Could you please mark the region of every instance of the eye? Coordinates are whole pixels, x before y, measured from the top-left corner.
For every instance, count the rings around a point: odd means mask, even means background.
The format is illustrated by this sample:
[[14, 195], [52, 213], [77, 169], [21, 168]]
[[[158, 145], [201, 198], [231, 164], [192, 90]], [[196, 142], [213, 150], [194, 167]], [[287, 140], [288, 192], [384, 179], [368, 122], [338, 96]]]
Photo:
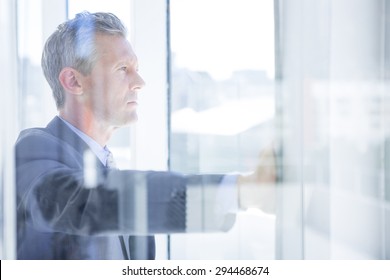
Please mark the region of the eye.
[[126, 72], [128, 68], [126, 67], [128, 66], [123, 66], [118, 69], [121, 71], [125, 71]]

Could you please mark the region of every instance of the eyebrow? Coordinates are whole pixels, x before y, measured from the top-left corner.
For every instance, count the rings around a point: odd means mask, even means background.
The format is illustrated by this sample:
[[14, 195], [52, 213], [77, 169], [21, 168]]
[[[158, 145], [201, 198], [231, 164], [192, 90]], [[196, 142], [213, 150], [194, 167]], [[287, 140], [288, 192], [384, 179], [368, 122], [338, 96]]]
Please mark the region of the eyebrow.
[[114, 67], [117, 67], [123, 65], [131, 65], [136, 67], [134, 68], [138, 68], [138, 60], [137, 56], [132, 57], [134, 58], [128, 59], [130, 58], [125, 58], [120, 60], [116, 63]]

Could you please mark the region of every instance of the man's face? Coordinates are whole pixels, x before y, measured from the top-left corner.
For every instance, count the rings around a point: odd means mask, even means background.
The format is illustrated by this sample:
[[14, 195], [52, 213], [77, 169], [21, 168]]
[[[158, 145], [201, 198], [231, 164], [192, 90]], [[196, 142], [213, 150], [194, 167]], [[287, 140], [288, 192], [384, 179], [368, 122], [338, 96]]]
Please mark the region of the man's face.
[[99, 34], [96, 38], [97, 50], [97, 60], [90, 74], [84, 77], [82, 84], [85, 101], [85, 105], [91, 112], [93, 117], [98, 121], [106, 125], [117, 127], [125, 125], [137, 120], [137, 96], [138, 92], [144, 85], [144, 81], [138, 73], [138, 62], [129, 42], [124, 38], [120, 36], [103, 35]]

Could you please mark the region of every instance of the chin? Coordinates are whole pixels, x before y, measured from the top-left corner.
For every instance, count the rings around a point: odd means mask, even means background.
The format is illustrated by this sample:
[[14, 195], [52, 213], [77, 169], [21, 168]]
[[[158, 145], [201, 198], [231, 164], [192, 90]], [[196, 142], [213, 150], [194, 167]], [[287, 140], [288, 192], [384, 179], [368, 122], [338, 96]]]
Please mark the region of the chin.
[[129, 117], [125, 119], [127, 120], [124, 120], [124, 125], [130, 125], [136, 123], [138, 121], [138, 117], [137, 114], [133, 113], [135, 114], [133, 114]]
[[113, 126], [117, 128], [129, 126], [137, 122], [138, 118], [137, 116], [133, 116], [129, 117], [113, 120], [111, 123]]

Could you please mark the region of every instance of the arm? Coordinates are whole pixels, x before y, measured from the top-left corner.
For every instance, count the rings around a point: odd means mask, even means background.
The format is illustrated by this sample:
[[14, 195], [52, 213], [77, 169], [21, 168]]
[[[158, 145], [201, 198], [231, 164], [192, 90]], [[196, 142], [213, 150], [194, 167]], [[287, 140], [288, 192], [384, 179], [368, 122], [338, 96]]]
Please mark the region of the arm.
[[[21, 137], [18, 141], [16, 147], [18, 202], [18, 221], [31, 223], [35, 229], [44, 232], [62, 232], [79, 235], [95, 235], [111, 233], [162, 233], [183, 232], [189, 230], [188, 222], [192, 216], [188, 212], [188, 198], [187, 191], [189, 185], [200, 189], [220, 184], [222, 177], [218, 175], [186, 176], [170, 172], [130, 171], [109, 170], [102, 168], [96, 168], [97, 177], [95, 186], [86, 186], [84, 182], [84, 175], [82, 155], [71, 147], [55, 138], [38, 132], [37, 134]], [[195, 227], [190, 231], [203, 231], [205, 228]], [[205, 211], [202, 207], [199, 211]]]
[[[36, 227], [69, 233], [85, 235], [100, 234], [111, 232], [135, 234], [142, 234], [213, 231], [220, 230], [219, 225], [225, 223], [223, 217], [216, 217], [213, 211], [215, 192], [213, 192], [219, 185], [222, 176], [216, 175], [206, 175], [186, 176], [170, 172], [115, 170], [110, 171], [105, 179], [94, 188], [85, 188], [82, 181], [82, 175], [79, 180], [77, 174], [69, 170], [57, 170], [45, 175], [36, 185], [31, 201], [36, 201], [36, 208], [31, 203], [30, 210]], [[207, 197], [201, 204], [198, 200], [200, 193]]]

